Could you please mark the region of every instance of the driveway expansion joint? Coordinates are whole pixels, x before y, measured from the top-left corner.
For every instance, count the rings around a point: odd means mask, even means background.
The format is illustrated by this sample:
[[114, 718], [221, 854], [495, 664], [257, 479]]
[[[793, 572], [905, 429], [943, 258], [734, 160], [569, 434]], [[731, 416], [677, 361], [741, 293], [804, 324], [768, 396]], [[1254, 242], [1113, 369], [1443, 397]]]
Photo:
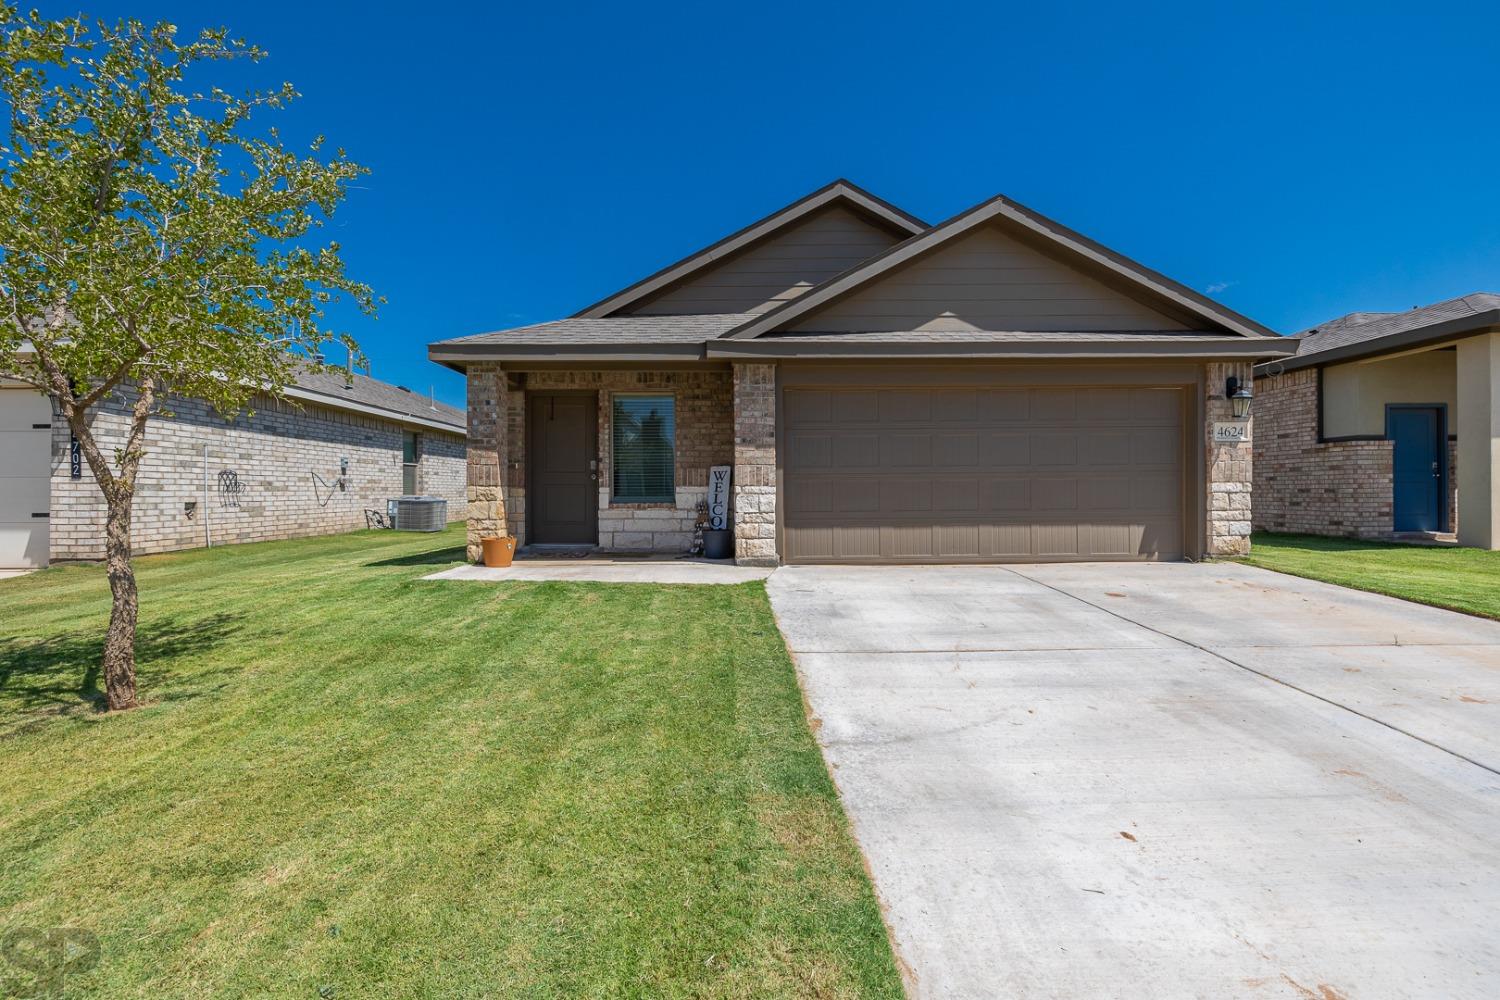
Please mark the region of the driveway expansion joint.
[[[1006, 570], [1023, 579], [1110, 615], [1115, 618], [1202, 652], [1230, 665], [1389, 729], [1401, 735], [1426, 745], [1500, 777], [1500, 768], [1494, 767], [1465, 754], [1332, 698], [1322, 695], [1264, 671], [1238, 661], [1213, 648], [1182, 637], [1137, 620], [1105, 606], [1006, 566]], [[1427, 645], [1476, 645], [1458, 643], [1446, 644], [1393, 643], [1391, 648]], [[1359, 648], [1386, 648], [1382, 645], [1360, 644]], [[1241, 647], [1234, 648], [1281, 648], [1277, 647]], [[1336, 645], [1323, 648], [1341, 648]]]

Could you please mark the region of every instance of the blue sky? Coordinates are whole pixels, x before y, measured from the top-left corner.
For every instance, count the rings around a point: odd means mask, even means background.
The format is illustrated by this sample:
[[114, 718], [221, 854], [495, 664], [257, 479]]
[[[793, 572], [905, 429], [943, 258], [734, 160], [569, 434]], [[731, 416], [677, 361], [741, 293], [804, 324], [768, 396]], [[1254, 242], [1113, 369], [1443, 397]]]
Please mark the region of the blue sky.
[[[373, 170], [334, 223], [352, 270], [389, 299], [376, 322], [351, 315], [348, 326], [372, 357], [375, 375], [462, 404], [461, 378], [424, 360], [428, 341], [561, 317], [841, 175], [933, 222], [1000, 191], [1285, 333], [1350, 310], [1397, 310], [1500, 284], [1500, 4], [1133, 5], [871, 4], [352, 4], [275, 0], [236, 4], [139, 0], [92, 6], [90, 13], [171, 19], [185, 30], [219, 22], [271, 51], [268, 61], [228, 77], [228, 86], [293, 81], [306, 97], [277, 120], [290, 140], [323, 132]], [[77, 7], [42, 3], [54, 15]]]

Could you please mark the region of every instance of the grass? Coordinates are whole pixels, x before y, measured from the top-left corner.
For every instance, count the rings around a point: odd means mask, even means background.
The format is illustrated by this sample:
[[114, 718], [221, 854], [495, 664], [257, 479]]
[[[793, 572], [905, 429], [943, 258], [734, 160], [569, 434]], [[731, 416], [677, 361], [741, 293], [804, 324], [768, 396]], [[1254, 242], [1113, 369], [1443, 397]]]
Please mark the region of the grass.
[[[872, 890], [805, 718], [794, 672], [760, 584], [709, 587], [420, 581], [422, 575], [462, 559], [460, 534], [430, 536], [375, 532], [141, 558], [140, 682], [147, 707], [118, 715], [102, 714], [96, 664], [109, 601], [101, 568], [70, 565], [0, 583], [0, 931], [70, 925], [100, 935], [99, 964], [66, 980], [69, 994], [99, 997], [896, 997], [902, 989]], [[0, 962], [0, 996], [36, 988], [21, 971]]]
[[1468, 548], [1434, 547], [1358, 541], [1317, 536], [1266, 533], [1254, 535], [1251, 554], [1242, 560], [1252, 565], [1484, 617], [1500, 619], [1500, 552]]

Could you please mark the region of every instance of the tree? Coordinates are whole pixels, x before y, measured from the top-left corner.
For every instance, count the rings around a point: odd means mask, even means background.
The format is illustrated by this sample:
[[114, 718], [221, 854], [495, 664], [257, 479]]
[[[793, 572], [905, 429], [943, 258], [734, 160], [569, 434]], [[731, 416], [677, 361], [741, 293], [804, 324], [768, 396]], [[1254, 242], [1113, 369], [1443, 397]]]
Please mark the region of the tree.
[[[130, 516], [148, 420], [177, 396], [208, 400], [221, 414], [234, 415], [261, 393], [280, 396], [302, 361], [333, 339], [356, 351], [353, 341], [328, 329], [327, 307], [344, 297], [371, 315], [377, 306], [368, 287], [347, 277], [337, 242], [309, 248], [301, 244], [334, 213], [352, 180], [367, 172], [340, 151], [327, 157], [320, 137], [302, 155], [287, 150], [276, 130], [252, 131], [252, 114], [281, 108], [298, 96], [291, 86], [239, 96], [187, 83], [229, 60], [260, 61], [263, 51], [216, 28], [181, 43], [172, 24], [42, 17], [0, 2], [0, 82], [9, 105], [9, 133], [0, 152], [0, 372], [48, 393], [76, 440], [106, 500], [105, 552], [113, 601], [103, 657], [108, 706], [118, 710], [136, 705], [134, 647], [139, 598], [131, 560]], [[124, 443], [107, 454], [92, 431], [92, 415], [113, 394], [128, 403], [129, 425]]]

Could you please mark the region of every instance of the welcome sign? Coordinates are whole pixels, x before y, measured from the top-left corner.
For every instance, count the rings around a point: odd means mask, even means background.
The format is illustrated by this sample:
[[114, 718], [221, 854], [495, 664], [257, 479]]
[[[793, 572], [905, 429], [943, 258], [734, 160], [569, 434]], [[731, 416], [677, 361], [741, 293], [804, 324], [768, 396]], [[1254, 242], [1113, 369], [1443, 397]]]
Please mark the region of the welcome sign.
[[715, 466], [710, 469], [708, 496], [707, 500], [709, 518], [708, 525], [711, 530], [721, 530], [727, 528], [727, 520], [731, 466]]

